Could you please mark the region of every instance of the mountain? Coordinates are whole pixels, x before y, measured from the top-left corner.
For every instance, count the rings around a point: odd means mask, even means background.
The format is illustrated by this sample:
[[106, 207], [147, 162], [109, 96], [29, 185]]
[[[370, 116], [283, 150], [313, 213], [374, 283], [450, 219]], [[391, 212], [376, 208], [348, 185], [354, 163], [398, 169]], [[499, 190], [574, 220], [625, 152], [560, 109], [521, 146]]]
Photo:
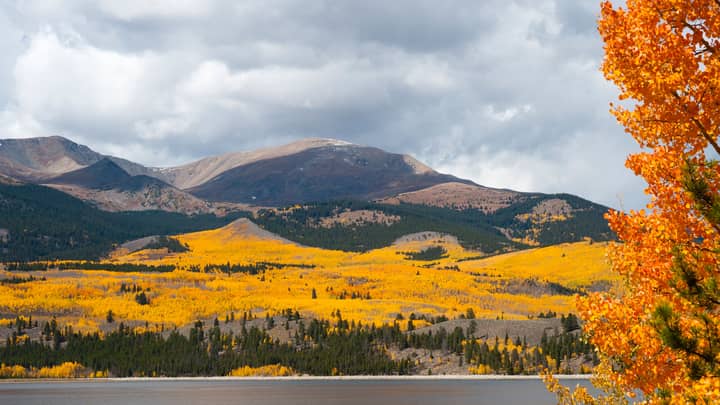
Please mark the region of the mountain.
[[108, 212], [100, 210], [81, 200], [51, 188], [32, 184], [10, 185], [0, 184], [0, 258], [0, 262], [46, 259], [95, 259], [108, 253], [112, 247], [126, 241], [150, 235], [171, 234], [215, 228], [226, 224], [239, 217], [237, 213], [223, 217], [208, 214], [191, 216], [161, 211], [125, 212]]
[[377, 201], [388, 204], [413, 204], [455, 209], [457, 210], [472, 209], [480, 210], [486, 213], [491, 213], [526, 199], [526, 195], [515, 191], [503, 189], [497, 189], [470, 184], [455, 182], [449, 182], [436, 185], [420, 190], [402, 193], [394, 196], [385, 198]]
[[[206, 211], [201, 200], [216, 202], [242, 203], [260, 206], [280, 206], [303, 202], [348, 199], [370, 200], [378, 198], [390, 198], [402, 193], [409, 193], [446, 183], [480, 187], [469, 181], [439, 173], [408, 155], [389, 153], [377, 148], [362, 146], [338, 140], [311, 138], [276, 147], [244, 152], [237, 152], [206, 158], [179, 167], [161, 168], [147, 167], [124, 159], [100, 154], [87, 147], [58, 136], [50, 137], [0, 140], [0, 174], [15, 179], [37, 184], [47, 184], [98, 204], [101, 208], [113, 210], [160, 209], [184, 212]], [[103, 191], [119, 190], [136, 192], [129, 198], [123, 193], [108, 193]], [[127, 190], [129, 179], [138, 184], [131, 190]], [[143, 193], [136, 191], [151, 187], [153, 192]], [[179, 205], [166, 202], [181, 199]], [[158, 197], [168, 193], [173, 194], [166, 198]]]
[[222, 173], [234, 168], [264, 160], [289, 156], [309, 149], [337, 145], [352, 145], [346, 142], [329, 139], [309, 138], [281, 146], [261, 149], [254, 151], [235, 152], [216, 156], [209, 157], [181, 166], [161, 169], [157, 170], [160, 177], [179, 188], [186, 189], [199, 186], [211, 180]]
[[280, 206], [303, 202], [345, 199], [370, 200], [416, 190], [451, 181], [472, 184], [471, 182], [436, 172], [406, 155], [389, 153], [377, 148], [327, 141], [291, 154], [252, 161], [225, 171], [203, 183], [187, 190], [192, 194], [211, 201], [225, 201], [251, 203], [261, 205]]
[[[445, 182], [472, 183], [449, 175], [440, 174], [409, 156], [385, 152], [379, 149], [352, 144], [338, 140], [310, 138], [278, 147], [246, 152], [238, 152], [207, 158], [182, 166], [167, 168], [152, 168], [112, 156], [106, 156], [59, 136], [39, 138], [0, 140], [0, 175], [37, 184], [52, 184], [79, 197], [89, 199], [108, 209], [167, 209], [163, 205], [153, 201], [127, 206], [117, 197], [115, 203], [83, 190], [115, 190], [118, 182], [127, 182], [127, 174], [137, 182], [145, 176], [138, 188], [142, 188], [152, 177], [176, 188], [175, 195], [182, 189], [200, 199], [209, 201], [278, 206], [301, 202], [331, 200], [348, 198], [365, 200], [390, 197], [396, 194], [415, 191]], [[160, 183], [152, 183], [156, 189], [161, 188]]]
[[10, 177], [31, 182], [40, 180], [70, 171], [75, 170], [94, 163], [103, 158], [100, 154], [83, 145], [78, 144], [59, 136], [19, 139], [0, 139], [0, 173]]
[[46, 185], [76, 197], [106, 211], [129, 211], [160, 210], [191, 215], [205, 213], [222, 215], [239, 210], [251, 210], [258, 225], [289, 240], [309, 246], [354, 251], [364, 251], [389, 245], [396, 239], [407, 234], [430, 231], [455, 235], [463, 246], [486, 253], [493, 253], [581, 240], [588, 238], [599, 241], [615, 238], [603, 217], [608, 208], [569, 194], [526, 193], [487, 187], [446, 174], [439, 173], [409, 156], [336, 140], [311, 138], [276, 147], [205, 158], [182, 166], [159, 169], [104, 155], [62, 137], [49, 137], [15, 140], [0, 140], [0, 184], [18, 184], [22, 182]]
[[113, 160], [109, 158], [104, 158], [89, 166], [69, 172], [45, 181], [45, 185], [52, 187], [81, 199], [91, 202], [100, 208], [109, 211], [126, 211], [159, 210], [189, 214], [220, 212], [211, 204], [199, 199], [156, 178], [144, 175], [130, 175]]
[[42, 137], [18, 139], [0, 139], [0, 174], [20, 180], [31, 182], [37, 182], [92, 165], [104, 159], [110, 159], [130, 175], [150, 175], [154, 177], [161, 177], [157, 169], [151, 168], [120, 158], [100, 154], [87, 147], [60, 136], [51, 136], [49, 137]]
[[[46, 180], [46, 184], [62, 184], [79, 186], [84, 188], [97, 189], [126, 189], [130, 187], [133, 177], [114, 162], [108, 158], [104, 158], [88, 166], [74, 170]], [[140, 180], [151, 179], [156, 182], [160, 180], [143, 176], [138, 176]], [[141, 185], [136, 181], [134, 185]]]
[[389, 245], [404, 235], [427, 231], [454, 235], [464, 247], [488, 254], [590, 239], [597, 241], [613, 240], [614, 236], [603, 216], [608, 208], [569, 194], [528, 194], [519, 195], [512, 204], [491, 212], [473, 208], [459, 209], [405, 203], [393, 204], [357, 201], [336, 201], [298, 205], [282, 209], [263, 209], [254, 214], [253, 220], [262, 227], [287, 239], [309, 246], [349, 251], [365, 251]]

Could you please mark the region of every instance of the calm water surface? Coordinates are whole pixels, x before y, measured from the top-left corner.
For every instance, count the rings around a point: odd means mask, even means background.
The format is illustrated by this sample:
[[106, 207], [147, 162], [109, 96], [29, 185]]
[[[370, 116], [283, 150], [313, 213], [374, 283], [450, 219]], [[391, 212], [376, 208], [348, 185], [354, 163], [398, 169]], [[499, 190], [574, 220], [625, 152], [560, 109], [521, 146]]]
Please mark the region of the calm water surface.
[[[554, 396], [546, 391], [542, 382], [537, 380], [376, 380], [272, 380], [268, 381], [218, 380], [112, 381], [40, 382], [0, 383], [0, 404], [24, 405], [29, 404], [51, 404], [55, 405], [86, 404], [114, 405], [119, 404], [249, 404], [285, 405], [292, 404], [324, 405], [328, 404], [359, 405], [363, 404], [422, 405], [471, 405], [555, 404]], [[578, 383], [590, 387], [588, 380], [563, 380], [564, 384], [573, 387]]]

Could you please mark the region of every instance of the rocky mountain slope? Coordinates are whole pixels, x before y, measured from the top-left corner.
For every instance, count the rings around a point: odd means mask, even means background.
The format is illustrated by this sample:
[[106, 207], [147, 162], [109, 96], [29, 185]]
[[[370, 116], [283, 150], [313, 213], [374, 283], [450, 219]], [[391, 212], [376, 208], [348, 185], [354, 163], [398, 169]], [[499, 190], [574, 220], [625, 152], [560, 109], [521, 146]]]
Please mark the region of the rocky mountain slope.
[[[106, 156], [59, 136], [42, 138], [12, 139], [0, 140], [0, 175], [36, 184], [64, 185], [63, 190], [96, 203], [105, 209], [174, 209], [174, 204], [159, 204], [155, 201], [137, 202], [138, 195], [128, 196], [118, 192], [111, 196], [98, 192], [108, 190], [107, 184], [130, 180], [118, 178], [119, 172], [107, 173], [108, 162], [112, 162], [139, 183], [137, 188], [150, 182], [149, 176], [176, 188], [174, 196], [180, 196], [179, 190], [185, 191], [203, 200], [218, 202], [244, 203], [262, 206], [279, 206], [301, 202], [331, 200], [348, 198], [366, 200], [391, 197], [399, 193], [405, 193], [448, 182], [471, 185], [472, 182], [438, 173], [410, 156], [385, 152], [380, 149], [356, 145], [337, 140], [310, 138], [278, 147], [246, 152], [239, 152], [206, 158], [182, 166], [166, 168], [152, 168], [112, 156]], [[188, 212], [199, 208], [198, 204], [178, 210]], [[185, 195], [177, 205], [181, 206], [191, 199]], [[156, 189], [165, 187], [159, 187], [159, 183], [153, 183]]]
[[25, 183], [50, 186], [107, 211], [129, 211], [160, 210], [190, 215], [209, 214], [223, 215], [235, 211], [253, 211], [254, 220], [262, 227], [290, 240], [311, 246], [354, 251], [363, 251], [388, 245], [404, 234], [427, 231], [455, 234], [464, 246], [487, 253], [506, 251], [585, 239], [606, 240], [614, 238], [603, 217], [608, 208], [572, 195], [528, 193], [486, 187], [436, 171], [409, 156], [336, 140], [312, 138], [277, 147], [210, 157], [182, 166], [159, 169], [104, 155], [64, 138], [56, 137], [0, 140], [0, 183], [10, 185]]
[[0, 174], [28, 182], [37, 182], [88, 166], [106, 158], [111, 159], [131, 175], [146, 174], [154, 172], [158, 169], [147, 168], [141, 165], [121, 158], [106, 156], [96, 152], [84, 145], [79, 144], [60, 136], [17, 139], [0, 139]]
[[13, 139], [0, 139], [0, 173], [10, 177], [27, 181], [36, 181], [78, 169], [94, 163], [102, 158], [100, 154], [83, 145], [79, 145], [59, 136], [54, 136], [43, 138]]
[[385, 198], [377, 201], [388, 204], [413, 204], [455, 209], [457, 210], [476, 209], [487, 213], [491, 213], [528, 198], [522, 194], [513, 190], [497, 189], [459, 182], [447, 182], [419, 190], [399, 194], [395, 196]]
[[389, 153], [376, 148], [348, 145], [326, 144], [289, 155], [261, 160], [239, 166], [224, 172], [204, 183], [188, 190], [194, 195], [213, 201], [226, 201], [252, 203], [263, 205], [280, 206], [303, 202], [345, 199], [369, 200], [422, 189], [431, 186], [451, 181], [471, 183], [451, 176], [438, 173], [417, 164], [407, 156]]
[[236, 152], [204, 158], [194, 162], [180, 166], [160, 169], [157, 174], [161, 178], [181, 189], [186, 189], [199, 186], [211, 180], [217, 176], [229, 170], [263, 160], [279, 158], [295, 154], [309, 149], [332, 146], [351, 145], [346, 142], [336, 140], [313, 138], [307, 139], [276, 147], [267, 148], [251, 151]]
[[189, 214], [219, 212], [214, 205], [176, 188], [156, 178], [144, 175], [131, 175], [109, 158], [104, 158], [92, 165], [45, 180], [45, 184], [52, 187], [86, 201], [91, 201], [100, 208], [109, 211], [139, 211], [152, 209]]

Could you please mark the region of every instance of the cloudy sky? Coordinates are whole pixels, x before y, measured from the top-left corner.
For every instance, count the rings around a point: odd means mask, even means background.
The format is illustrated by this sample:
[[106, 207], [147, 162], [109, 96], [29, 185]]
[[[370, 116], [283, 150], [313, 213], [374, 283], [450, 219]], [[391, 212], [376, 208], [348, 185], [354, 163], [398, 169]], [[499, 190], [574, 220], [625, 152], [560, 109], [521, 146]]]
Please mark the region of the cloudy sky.
[[618, 208], [639, 208], [644, 204], [643, 183], [624, 167], [625, 156], [637, 148], [607, 111], [617, 92], [598, 71], [603, 49], [595, 27], [600, 0], [366, 1], [308, 0], [211, 1], [177, 0], [7, 0], [0, 5], [0, 138], [62, 135], [102, 152], [157, 166], [175, 165], [213, 154], [277, 145], [305, 137], [329, 137], [413, 155], [439, 170], [487, 185], [528, 191], [569, 192]]

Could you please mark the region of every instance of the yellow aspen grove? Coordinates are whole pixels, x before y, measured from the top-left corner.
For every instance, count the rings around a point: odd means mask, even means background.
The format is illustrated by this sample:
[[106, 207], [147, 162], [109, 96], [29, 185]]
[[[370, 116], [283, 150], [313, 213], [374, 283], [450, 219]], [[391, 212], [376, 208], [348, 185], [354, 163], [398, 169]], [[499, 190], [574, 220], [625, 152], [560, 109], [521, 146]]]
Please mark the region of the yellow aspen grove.
[[[626, 165], [648, 183], [646, 191], [651, 199], [647, 210], [608, 213], [607, 219], [621, 241], [610, 248], [613, 270], [623, 277], [626, 285], [622, 294], [595, 294], [577, 303], [588, 335], [605, 359], [605, 366], [600, 368], [600, 375], [614, 391], [628, 393], [639, 390], [649, 403], [720, 403], [720, 306], [720, 290], [718, 286], [720, 242], [720, 176], [718, 135], [720, 120], [720, 0], [627, 0], [624, 6], [615, 6], [609, 1], [602, 2], [598, 29], [606, 46], [602, 69], [604, 76], [618, 86], [622, 103], [611, 106], [613, 114], [642, 148], [642, 152], [629, 156]], [[576, 402], [595, 402], [586, 396], [578, 396]]]

